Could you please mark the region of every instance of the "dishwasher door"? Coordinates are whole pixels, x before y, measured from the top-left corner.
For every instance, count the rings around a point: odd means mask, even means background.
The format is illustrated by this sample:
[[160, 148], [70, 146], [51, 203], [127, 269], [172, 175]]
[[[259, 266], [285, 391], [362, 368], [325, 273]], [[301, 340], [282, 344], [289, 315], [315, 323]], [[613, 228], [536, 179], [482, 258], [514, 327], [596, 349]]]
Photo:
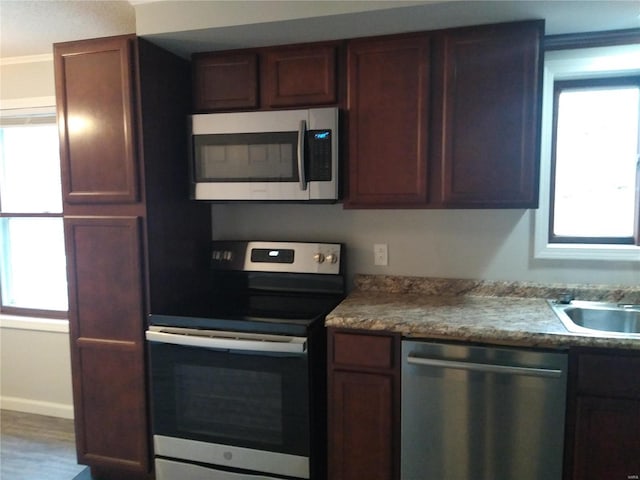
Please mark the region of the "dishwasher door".
[[401, 480], [562, 480], [562, 471], [567, 374], [567, 354], [522, 349], [451, 345], [404, 340], [403, 344], [401, 432]]

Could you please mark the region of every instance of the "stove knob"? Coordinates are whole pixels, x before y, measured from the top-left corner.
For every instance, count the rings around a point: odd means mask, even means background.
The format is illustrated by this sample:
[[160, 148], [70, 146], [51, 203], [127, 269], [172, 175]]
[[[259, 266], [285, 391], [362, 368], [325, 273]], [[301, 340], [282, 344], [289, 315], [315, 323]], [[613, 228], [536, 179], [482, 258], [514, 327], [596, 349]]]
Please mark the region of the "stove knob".
[[320, 253], [316, 253], [313, 258], [316, 263], [320, 264], [324, 262], [325, 258], [324, 254]]
[[328, 262], [333, 264], [337, 263], [338, 259], [338, 255], [336, 254], [328, 254], [325, 259]]

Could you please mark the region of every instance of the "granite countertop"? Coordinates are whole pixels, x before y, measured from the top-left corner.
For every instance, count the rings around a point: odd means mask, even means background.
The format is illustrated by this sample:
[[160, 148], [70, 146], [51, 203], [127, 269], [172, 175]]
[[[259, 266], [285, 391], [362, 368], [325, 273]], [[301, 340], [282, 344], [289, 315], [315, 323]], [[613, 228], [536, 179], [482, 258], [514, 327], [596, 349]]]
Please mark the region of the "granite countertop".
[[546, 298], [558, 298], [564, 292], [572, 293], [576, 299], [622, 303], [640, 303], [640, 288], [584, 285], [543, 285], [514, 282], [498, 282], [410, 277], [360, 275], [355, 278], [356, 289], [326, 317], [326, 326], [370, 330], [380, 330], [399, 333], [406, 337], [432, 339], [442, 339], [490, 344], [551, 348], [566, 348], [580, 346], [633, 349], [640, 349], [640, 339], [612, 337], [604, 334], [596, 336], [572, 333], [567, 330], [546, 302]]

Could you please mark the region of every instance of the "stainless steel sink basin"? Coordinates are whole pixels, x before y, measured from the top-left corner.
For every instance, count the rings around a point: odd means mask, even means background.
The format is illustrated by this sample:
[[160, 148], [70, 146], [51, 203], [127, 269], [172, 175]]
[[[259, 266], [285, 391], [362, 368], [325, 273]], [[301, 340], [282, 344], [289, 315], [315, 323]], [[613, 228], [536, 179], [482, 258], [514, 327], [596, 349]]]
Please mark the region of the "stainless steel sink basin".
[[640, 305], [628, 305], [574, 300], [567, 304], [560, 303], [554, 300], [547, 301], [555, 313], [570, 332], [597, 335], [617, 336], [628, 338], [640, 338]]

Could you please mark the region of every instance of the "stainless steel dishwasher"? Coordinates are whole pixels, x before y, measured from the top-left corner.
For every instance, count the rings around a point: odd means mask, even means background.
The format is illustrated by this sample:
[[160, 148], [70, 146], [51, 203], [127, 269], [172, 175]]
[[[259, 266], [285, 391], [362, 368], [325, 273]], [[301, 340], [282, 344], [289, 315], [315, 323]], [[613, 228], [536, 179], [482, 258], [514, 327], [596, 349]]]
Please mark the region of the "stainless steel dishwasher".
[[508, 348], [500, 348], [433, 343], [405, 340], [402, 347], [401, 480], [562, 480], [567, 360], [567, 353]]

